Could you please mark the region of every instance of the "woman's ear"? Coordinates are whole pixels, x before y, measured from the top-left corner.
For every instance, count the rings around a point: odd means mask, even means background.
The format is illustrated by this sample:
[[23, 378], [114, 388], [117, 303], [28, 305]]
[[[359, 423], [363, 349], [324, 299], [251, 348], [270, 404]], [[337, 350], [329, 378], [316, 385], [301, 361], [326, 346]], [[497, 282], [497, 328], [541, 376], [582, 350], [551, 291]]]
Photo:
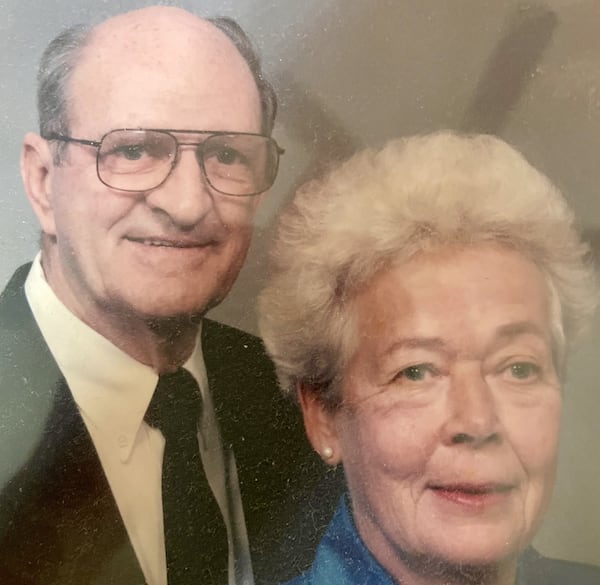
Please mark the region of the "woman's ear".
[[37, 217], [43, 232], [49, 235], [56, 235], [56, 231], [52, 201], [51, 177], [55, 166], [51, 149], [48, 142], [36, 133], [28, 133], [24, 139], [21, 152], [20, 165], [21, 174], [25, 190], [33, 210]]
[[328, 465], [338, 465], [342, 460], [342, 451], [337, 432], [335, 411], [330, 408], [320, 399], [318, 391], [307, 385], [299, 383], [297, 388], [298, 398], [302, 411], [307, 435], [313, 447]]

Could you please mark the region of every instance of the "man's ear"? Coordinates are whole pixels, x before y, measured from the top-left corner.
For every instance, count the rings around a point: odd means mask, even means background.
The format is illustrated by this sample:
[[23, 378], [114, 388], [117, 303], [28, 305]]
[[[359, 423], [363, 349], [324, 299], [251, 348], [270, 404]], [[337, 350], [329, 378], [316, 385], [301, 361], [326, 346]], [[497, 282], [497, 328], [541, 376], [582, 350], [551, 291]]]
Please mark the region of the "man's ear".
[[297, 390], [298, 398], [302, 411], [307, 436], [313, 447], [328, 465], [338, 465], [342, 460], [342, 450], [338, 435], [335, 412], [322, 401], [315, 389], [303, 384], [299, 383]]
[[53, 155], [48, 142], [36, 133], [28, 133], [24, 139], [21, 152], [20, 165], [21, 174], [25, 190], [33, 210], [37, 217], [43, 232], [49, 235], [55, 235], [56, 232], [52, 202], [52, 193], [51, 180], [54, 167]]

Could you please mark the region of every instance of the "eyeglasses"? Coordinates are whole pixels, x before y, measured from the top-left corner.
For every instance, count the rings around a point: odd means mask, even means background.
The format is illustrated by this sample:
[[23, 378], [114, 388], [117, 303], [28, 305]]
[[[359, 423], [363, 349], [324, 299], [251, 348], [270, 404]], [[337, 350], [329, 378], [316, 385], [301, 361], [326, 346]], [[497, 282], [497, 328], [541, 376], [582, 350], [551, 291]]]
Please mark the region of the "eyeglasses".
[[[97, 148], [96, 166], [99, 180], [109, 187], [126, 192], [141, 192], [155, 189], [165, 182], [177, 164], [182, 146], [194, 146], [197, 159], [208, 184], [219, 193], [234, 196], [250, 196], [259, 194], [270, 188], [276, 178], [280, 156], [285, 152], [271, 137], [253, 133], [221, 132], [165, 129], [116, 129], [107, 133], [98, 141], [81, 139], [54, 133], [47, 135], [45, 139], [81, 144]], [[180, 141], [174, 134], [205, 136], [202, 141]]]

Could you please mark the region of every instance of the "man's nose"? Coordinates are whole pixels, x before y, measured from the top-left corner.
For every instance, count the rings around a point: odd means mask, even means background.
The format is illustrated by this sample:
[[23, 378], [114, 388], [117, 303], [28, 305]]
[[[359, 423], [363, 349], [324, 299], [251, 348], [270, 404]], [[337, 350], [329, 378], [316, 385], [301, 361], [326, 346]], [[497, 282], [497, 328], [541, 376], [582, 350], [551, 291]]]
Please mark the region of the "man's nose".
[[495, 396], [484, 376], [479, 362], [473, 361], [456, 367], [451, 376], [451, 381], [447, 396], [447, 416], [443, 430], [443, 442], [449, 445], [467, 444], [475, 448], [479, 448], [489, 443], [501, 441], [501, 428]]
[[147, 204], [155, 210], [159, 210], [168, 215], [172, 223], [182, 228], [190, 228], [202, 221], [204, 217], [210, 213], [214, 206], [214, 193], [209, 186], [200, 164], [193, 149], [181, 149], [178, 159], [175, 166], [163, 184], [149, 193], [146, 198]]

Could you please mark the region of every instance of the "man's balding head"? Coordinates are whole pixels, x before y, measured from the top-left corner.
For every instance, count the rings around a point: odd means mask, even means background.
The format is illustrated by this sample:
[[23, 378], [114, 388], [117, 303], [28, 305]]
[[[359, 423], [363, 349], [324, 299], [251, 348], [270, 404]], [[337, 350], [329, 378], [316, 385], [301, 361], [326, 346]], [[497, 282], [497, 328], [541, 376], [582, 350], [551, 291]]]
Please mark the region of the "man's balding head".
[[[160, 36], [169, 35], [179, 36], [183, 32], [205, 34], [214, 39], [218, 37], [218, 31], [225, 35], [243, 58], [253, 77], [259, 93], [261, 108], [261, 132], [271, 135], [277, 111], [277, 100], [273, 88], [263, 74], [260, 59], [247, 35], [233, 19], [223, 17], [219, 18], [203, 19], [182, 9], [174, 7], [154, 6], [118, 15], [101, 23], [95, 29], [84, 25], [76, 25], [65, 30], [50, 43], [41, 60], [38, 76], [38, 93], [37, 97], [40, 131], [41, 135], [60, 134], [69, 134], [70, 95], [68, 89], [70, 79], [87, 49], [92, 45], [97, 47], [97, 56], [102, 57], [102, 43], [113, 41], [124, 48], [141, 43], [144, 31], [157, 33], [155, 48], [160, 46]], [[125, 52], [123, 58], [128, 59]]]

